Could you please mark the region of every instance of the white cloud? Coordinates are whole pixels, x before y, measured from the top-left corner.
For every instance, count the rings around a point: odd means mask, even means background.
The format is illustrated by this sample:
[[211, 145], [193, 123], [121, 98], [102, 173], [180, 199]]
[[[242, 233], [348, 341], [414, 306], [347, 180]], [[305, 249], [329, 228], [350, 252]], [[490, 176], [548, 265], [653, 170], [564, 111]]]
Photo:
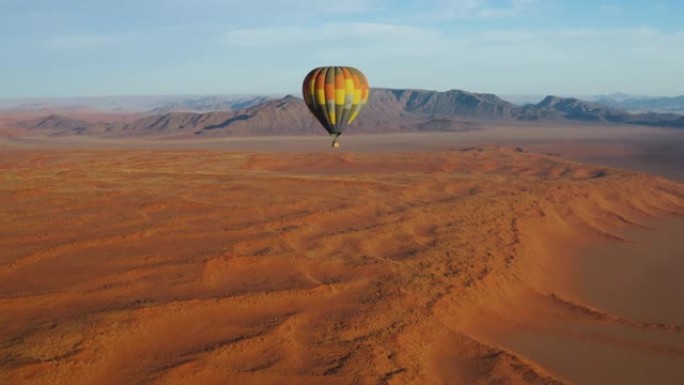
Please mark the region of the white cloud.
[[305, 48], [303, 44], [322, 43], [340, 43], [346, 46], [366, 46], [384, 42], [398, 43], [400, 45], [412, 42], [423, 42], [438, 38], [438, 32], [430, 28], [381, 23], [372, 23], [352, 22], [350, 23], [331, 23], [309, 28], [299, 27], [235, 29], [225, 33], [224, 38], [231, 45], [250, 47], [279, 46], [284, 45]]
[[496, 92], [533, 92], [598, 93], [619, 90], [635, 93], [655, 94], [662, 90], [674, 94], [681, 93], [681, 85], [677, 85], [675, 79], [684, 79], [684, 31], [669, 33], [649, 28], [627, 29], [573, 29], [551, 30], [502, 30], [471, 34], [467, 39], [470, 43], [466, 49], [455, 49], [452, 56], [444, 58], [447, 67], [458, 69], [457, 72], [477, 74], [471, 77], [465, 76], [455, 80], [461, 82], [463, 88]]
[[[168, 92], [199, 92], [203, 89], [230, 92], [295, 92], [304, 73], [315, 65], [353, 64], [366, 73], [374, 86], [440, 89], [459, 88], [474, 91], [501, 93], [601, 93], [617, 91], [646, 94], [682, 92], [680, 79], [684, 79], [684, 30], [672, 32], [650, 27], [614, 28], [582, 28], [583, 22], [574, 23], [578, 28], [532, 28], [527, 17], [538, 15], [555, 3], [535, 0], [430, 0], [410, 2], [407, 8], [393, 7], [392, 0], [352, 0], [329, 2], [306, 0], [149, 0], [140, 2], [146, 9], [120, 25], [106, 20], [69, 18], [65, 21], [86, 20], [83, 24], [55, 21], [25, 44], [15, 44], [14, 56], [25, 55], [25, 61], [57, 52], [45, 67], [57, 78], [88, 84], [79, 76], [85, 67], [101, 78], [120, 76], [118, 82], [138, 87], [168, 87]], [[132, 0], [120, 0], [126, 5], [120, 14], [139, 3]], [[148, 22], [147, 12], [153, 12], [163, 23]], [[513, 25], [509, 28], [483, 29], [493, 25]], [[11, 63], [4, 66], [15, 71], [24, 69]], [[499, 23], [500, 18], [521, 18]], [[92, 16], [89, 10], [79, 17]], [[139, 83], [130, 83], [136, 75]], [[120, 65], [130, 66], [126, 72]]]
[[[681, 86], [674, 83], [684, 77], [684, 30], [670, 33], [651, 28], [624, 28], [608, 29], [588, 28], [566, 29], [498, 29], [480, 32], [447, 31], [436, 28], [384, 23], [334, 23], [311, 30], [304, 28], [236, 30], [226, 34], [232, 46], [240, 49], [240, 58], [265, 52], [278, 59], [279, 72], [296, 74], [299, 68], [322, 64], [352, 62], [366, 73], [374, 86], [423, 88], [443, 90], [457, 88], [475, 91], [501, 93], [550, 93], [581, 94], [610, 92], [618, 90], [639, 94], [681, 93]], [[271, 62], [265, 62], [262, 71], [273, 71]]]
[[512, 29], [510, 30], [495, 30], [487, 31], [477, 34], [478, 38], [478, 44], [486, 43], [489, 44], [521, 44], [535, 40], [539, 34], [528, 30], [520, 29]]
[[227, 16], [239, 15], [244, 16], [248, 15], [253, 17], [264, 16], [270, 16], [289, 17], [295, 15], [303, 16], [314, 14], [332, 15], [341, 14], [359, 13], [371, 10], [385, 3], [388, 0], [355, 0], [333, 1], [295, 0], [252, 0], [248, 1], [242, 0], [156, 0], [163, 4], [179, 7], [200, 7], [230, 12]]
[[434, 5], [435, 10], [441, 18], [455, 18], [459, 19], [472, 17], [482, 10], [487, 3], [487, 0], [438, 0]]
[[52, 49], [79, 50], [108, 47], [116, 45], [122, 45], [133, 40], [133, 35], [126, 33], [113, 33], [109, 34], [103, 33], [99, 34], [93, 33], [89, 34], [56, 35], [46, 38], [44, 42], [47, 47]]
[[[443, 90], [457, 88], [480, 92], [509, 93], [549, 93], [582, 94], [621, 91], [644, 94], [681, 93], [681, 85], [673, 84], [684, 77], [684, 31], [668, 32], [648, 27], [603, 29], [598, 28], [548, 29], [513, 28], [482, 31], [452, 30], [430, 26], [355, 21], [351, 22], [332, 22], [319, 25], [291, 25], [281, 28], [238, 28], [220, 32], [218, 38], [207, 35], [206, 44], [212, 50], [191, 59], [175, 58], [168, 60], [168, 78], [185, 79], [187, 84], [193, 84], [201, 78], [205, 85], [232, 87], [231, 91], [253, 92], [254, 85], [258, 83], [260, 92], [291, 92], [297, 89], [302, 73], [318, 65], [344, 64], [357, 66], [366, 73], [374, 86], [395, 87], [410, 87]], [[65, 36], [52, 38], [51, 46], [65, 49], [126, 45], [138, 42], [138, 35], [105, 35]]]
[[436, 0], [432, 5], [433, 11], [431, 17], [439, 19], [493, 19], [517, 17], [526, 15], [538, 2], [538, 0], [507, 0], [500, 4], [491, 0]]
[[605, 13], [612, 14], [616, 14], [622, 11], [622, 7], [620, 5], [610, 4], [603, 4], [599, 6], [599, 11]]

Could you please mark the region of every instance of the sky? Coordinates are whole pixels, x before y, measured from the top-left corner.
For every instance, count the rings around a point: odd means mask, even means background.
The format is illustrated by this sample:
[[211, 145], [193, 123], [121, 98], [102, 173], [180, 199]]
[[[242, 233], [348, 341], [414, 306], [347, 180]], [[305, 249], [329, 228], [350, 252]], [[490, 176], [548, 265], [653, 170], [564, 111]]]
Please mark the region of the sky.
[[181, 0], [0, 0], [0, 98], [191, 94], [299, 94], [303, 77], [314, 67], [328, 65], [352, 65], [365, 73], [372, 87], [411, 88], [443, 91], [454, 89], [503, 95], [519, 94], [592, 95], [619, 92], [638, 95], [671, 96], [684, 94], [684, 2], [680, 0], [588, 0]]

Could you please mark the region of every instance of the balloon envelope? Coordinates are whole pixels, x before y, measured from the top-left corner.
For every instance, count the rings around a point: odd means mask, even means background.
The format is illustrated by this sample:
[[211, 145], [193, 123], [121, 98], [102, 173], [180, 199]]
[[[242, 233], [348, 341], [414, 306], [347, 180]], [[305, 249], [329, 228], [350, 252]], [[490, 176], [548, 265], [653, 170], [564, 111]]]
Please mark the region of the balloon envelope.
[[343, 132], [346, 126], [353, 122], [368, 99], [369, 93], [369, 85], [365, 76], [357, 68], [340, 66], [332, 66], [330, 67], [319, 67], [312, 70], [305, 78], [303, 84], [303, 94], [304, 100], [309, 109], [325, 129], [335, 138]]

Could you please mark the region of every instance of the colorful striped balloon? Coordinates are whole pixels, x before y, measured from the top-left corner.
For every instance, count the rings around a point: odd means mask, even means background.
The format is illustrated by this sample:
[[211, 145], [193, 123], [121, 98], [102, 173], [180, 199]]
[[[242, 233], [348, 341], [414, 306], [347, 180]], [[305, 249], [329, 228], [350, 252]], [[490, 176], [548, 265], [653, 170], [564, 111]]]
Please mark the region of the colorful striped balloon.
[[309, 109], [321, 124], [333, 138], [333, 147], [339, 147], [337, 139], [342, 133], [347, 125], [353, 122], [368, 99], [369, 93], [369, 85], [365, 76], [358, 70], [352, 67], [334, 66], [336, 67], [320, 67], [313, 70], [305, 77], [303, 84], [303, 94], [304, 100]]

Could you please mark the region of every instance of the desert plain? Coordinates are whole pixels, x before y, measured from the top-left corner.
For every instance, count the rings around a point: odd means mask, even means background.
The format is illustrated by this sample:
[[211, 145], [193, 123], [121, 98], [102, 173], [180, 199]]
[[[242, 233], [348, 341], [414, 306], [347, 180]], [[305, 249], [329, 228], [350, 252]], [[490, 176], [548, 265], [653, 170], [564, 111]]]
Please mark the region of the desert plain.
[[492, 125], [474, 132], [343, 136], [341, 150], [330, 150], [325, 136], [214, 139], [195, 141], [29, 137], [0, 139], [0, 384], [684, 384], [684, 201], [684, 131], [649, 127], [580, 125], [519, 126]]

